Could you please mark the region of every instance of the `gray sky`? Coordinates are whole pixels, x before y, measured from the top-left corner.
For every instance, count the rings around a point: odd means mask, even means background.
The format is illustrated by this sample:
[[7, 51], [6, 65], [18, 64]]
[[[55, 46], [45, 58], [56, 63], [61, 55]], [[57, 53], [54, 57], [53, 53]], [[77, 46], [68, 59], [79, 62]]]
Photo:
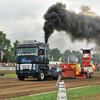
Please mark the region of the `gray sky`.
[[[86, 5], [88, 6], [95, 12], [99, 15], [100, 15], [100, 11], [99, 13], [100, 7], [100, 1], [98, 0], [0, 0], [0, 31], [2, 31], [5, 33], [6, 33], [8, 39], [10, 39], [12, 43], [16, 41], [14, 40], [18, 40], [20, 41], [29, 39], [32, 40], [36, 39], [39, 41], [44, 42], [44, 33], [43, 29], [44, 21], [43, 16], [49, 7], [50, 6], [53, 4], [54, 4], [57, 2], [61, 2], [64, 4], [66, 4], [68, 10], [73, 10], [77, 13], [80, 12], [80, 9], [79, 9], [81, 5]], [[49, 39], [49, 44], [51, 49], [54, 48], [60, 48], [58, 49], [62, 52], [67, 49], [74, 50], [79, 50], [82, 48], [92, 48], [96, 45], [93, 43], [87, 44], [85, 40], [81, 42], [77, 41], [73, 43], [71, 41], [68, 35], [63, 32], [59, 32], [55, 31], [51, 36]]]

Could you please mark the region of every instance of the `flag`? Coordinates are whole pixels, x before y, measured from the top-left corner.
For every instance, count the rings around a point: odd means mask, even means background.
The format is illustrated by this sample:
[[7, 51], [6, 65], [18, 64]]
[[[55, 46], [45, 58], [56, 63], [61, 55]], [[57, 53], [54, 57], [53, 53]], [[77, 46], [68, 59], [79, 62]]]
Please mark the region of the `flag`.
[[52, 57], [52, 62], [53, 60], [53, 55]]
[[60, 63], [62, 59], [62, 58], [61, 56], [59, 59]]
[[17, 55], [16, 53], [15, 60], [17, 59]]
[[67, 61], [69, 64], [69, 55]]

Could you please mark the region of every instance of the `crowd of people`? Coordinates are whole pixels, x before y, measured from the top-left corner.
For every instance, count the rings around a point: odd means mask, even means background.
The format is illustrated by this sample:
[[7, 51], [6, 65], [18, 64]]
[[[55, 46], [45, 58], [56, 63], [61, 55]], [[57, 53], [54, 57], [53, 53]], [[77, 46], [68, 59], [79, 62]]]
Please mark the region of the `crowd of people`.
[[16, 67], [17, 63], [0, 63], [0, 67]]
[[[16, 67], [17, 63], [0, 63], [0, 67]], [[58, 64], [49, 64], [49, 67], [60, 67], [60, 65]]]

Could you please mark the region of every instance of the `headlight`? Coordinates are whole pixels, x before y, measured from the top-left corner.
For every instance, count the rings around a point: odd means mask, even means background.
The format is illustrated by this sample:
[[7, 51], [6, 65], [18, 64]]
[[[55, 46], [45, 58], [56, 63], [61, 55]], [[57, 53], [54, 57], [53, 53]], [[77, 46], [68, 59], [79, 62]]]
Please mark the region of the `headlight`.
[[17, 64], [17, 70], [19, 70], [19, 64]]
[[70, 68], [73, 69], [73, 67]]
[[33, 64], [33, 70], [35, 70], [35, 64]]

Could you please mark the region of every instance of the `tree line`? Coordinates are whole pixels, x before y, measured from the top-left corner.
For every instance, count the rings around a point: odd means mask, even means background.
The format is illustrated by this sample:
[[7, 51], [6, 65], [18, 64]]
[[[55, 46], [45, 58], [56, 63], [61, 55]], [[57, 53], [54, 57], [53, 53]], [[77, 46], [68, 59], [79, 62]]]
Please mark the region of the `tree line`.
[[[21, 43], [17, 40], [16, 39], [13, 43], [13, 45], [11, 45], [11, 41], [10, 40], [6, 38], [6, 34], [1, 31], [0, 32], [0, 55], [2, 55], [3, 52], [3, 59], [2, 56], [0, 56], [0, 60], [1, 60], [0, 62], [5, 63], [10, 63], [8, 62], [12, 63], [16, 63], [15, 56], [16, 47], [18, 43]], [[52, 48], [54, 49], [49, 49], [49, 59], [50, 61], [54, 60], [52, 61], [58, 61], [60, 60], [64, 63], [69, 63], [67, 62], [72, 63], [78, 62], [76, 63], [81, 63], [81, 59], [82, 53], [80, 51], [76, 50], [77, 51], [73, 50], [72, 51], [70, 50], [65, 50], [62, 54], [58, 48]], [[94, 63], [100, 63], [100, 53], [95, 53], [97, 54], [92, 54], [93, 62]]]
[[49, 49], [49, 60], [52, 61], [59, 61], [59, 60], [64, 63], [69, 63], [67, 62], [72, 63], [78, 62], [76, 63], [81, 63], [81, 51], [80, 53], [77, 49], [76, 51], [74, 50], [70, 51], [72, 50], [65, 50], [62, 54], [58, 48], [53, 48], [55, 49]]
[[[72, 63], [77, 63], [75, 62], [79, 63], [82, 63], [82, 52], [81, 52], [77, 50], [76, 51], [74, 50], [70, 51], [72, 50], [65, 50], [62, 54], [58, 48], [53, 48], [55, 49], [49, 49], [49, 60], [52, 61], [57, 61], [61, 60], [61, 62], [65, 63], [69, 63], [67, 62]], [[100, 53], [94, 53], [96, 54], [92, 54], [92, 59], [94, 60], [92, 60], [94, 64], [97, 63], [99, 64], [100, 62]], [[61, 59], [60, 60], [60, 58], [61, 58]]]
[[10, 63], [8, 62], [13, 63], [15, 63], [16, 62], [15, 57], [15, 53], [16, 47], [19, 42], [17, 39], [14, 43], [13, 41], [13, 46], [11, 45], [11, 41], [10, 40], [6, 38], [6, 34], [1, 31], [0, 32], [0, 56], [1, 54], [0, 59], [1, 61], [0, 62], [5, 63]]

